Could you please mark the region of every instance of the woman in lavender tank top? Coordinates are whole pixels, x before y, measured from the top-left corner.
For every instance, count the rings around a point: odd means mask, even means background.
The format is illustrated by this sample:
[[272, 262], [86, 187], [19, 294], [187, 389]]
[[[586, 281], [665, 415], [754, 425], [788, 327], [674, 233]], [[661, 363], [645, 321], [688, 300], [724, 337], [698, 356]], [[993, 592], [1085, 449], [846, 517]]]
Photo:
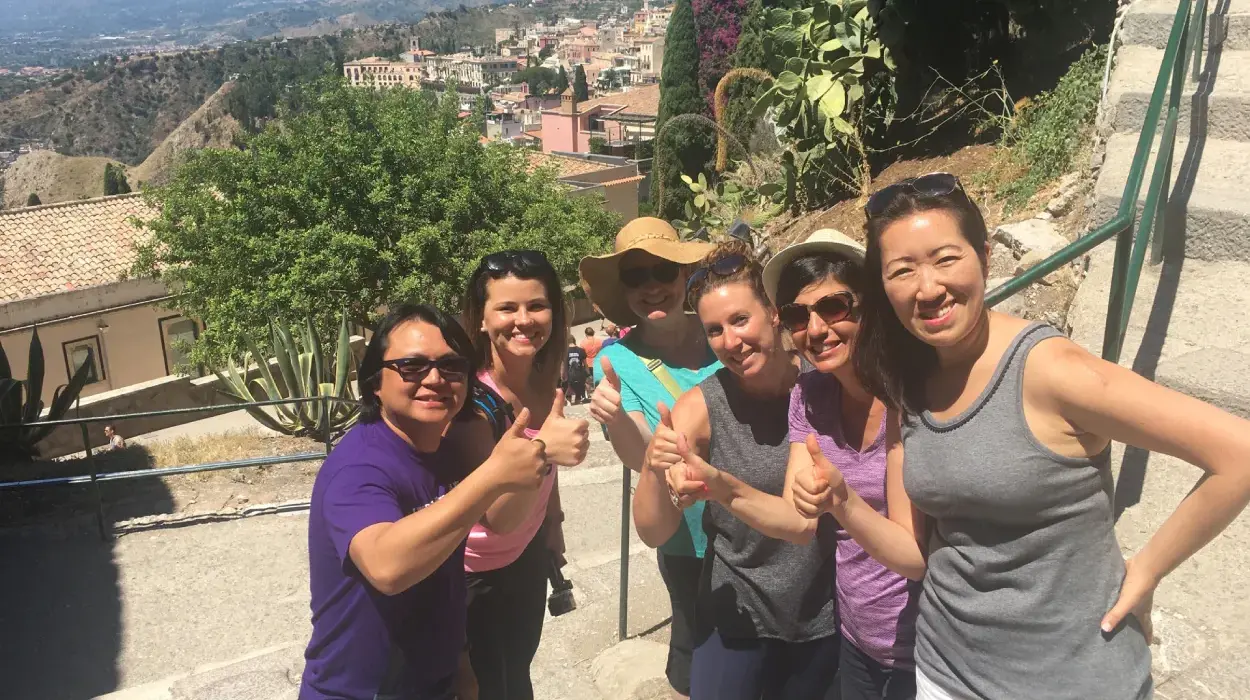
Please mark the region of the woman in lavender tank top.
[[[1161, 580], [1226, 527], [1250, 502], [1250, 423], [1094, 356], [1048, 326], [990, 311], [986, 301], [989, 249], [983, 217], [953, 174], [934, 173], [886, 187], [867, 200], [867, 284], [854, 364], [867, 389], [899, 411], [899, 420], [887, 422], [887, 519], [865, 502], [831, 462], [814, 453], [812, 470], [796, 473], [794, 500], [802, 513], [831, 512], [873, 556], [900, 574], [923, 581], [916, 635], [917, 698], [1008, 698], [1023, 700], [1145, 700], [1153, 696], [1149, 645], [1153, 596]], [[1186, 459], [1206, 473], [1146, 545], [1125, 562], [1115, 535], [1110, 444], [1112, 440]]]
[[[886, 405], [866, 391], [855, 375], [851, 357], [859, 327], [857, 300], [863, 297], [863, 247], [835, 230], [824, 228], [802, 243], [788, 247], [770, 260], [764, 272], [765, 285], [792, 340], [815, 369], [800, 376], [792, 392], [789, 413], [790, 471], [811, 470], [813, 459], [808, 442], [839, 467], [846, 480], [876, 512], [886, 515]], [[913, 655], [918, 585], [897, 574], [874, 559], [841, 528], [837, 529], [836, 582], [842, 640], [839, 675], [842, 700], [911, 700], [916, 694]]]

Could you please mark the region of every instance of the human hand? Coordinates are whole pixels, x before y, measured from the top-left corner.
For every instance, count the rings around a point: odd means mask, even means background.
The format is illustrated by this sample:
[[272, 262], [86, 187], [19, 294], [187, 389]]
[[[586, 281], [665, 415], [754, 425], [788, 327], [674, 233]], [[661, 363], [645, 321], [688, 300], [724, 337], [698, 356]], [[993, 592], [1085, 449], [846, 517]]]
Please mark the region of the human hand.
[[812, 460], [811, 467], [797, 470], [792, 488], [795, 506], [799, 513], [809, 518], [815, 518], [826, 512], [831, 512], [840, 507], [845, 505], [849, 497], [849, 492], [842, 474], [825, 456], [819, 446], [815, 434], [809, 434], [805, 443]]
[[564, 413], [565, 402], [563, 390], [557, 388], [551, 409], [536, 438], [544, 443], [547, 457], [550, 462], [562, 466], [575, 466], [585, 459], [589, 446], [588, 422], [583, 419], [565, 418]]
[[547, 461], [544, 441], [540, 439], [531, 440], [525, 434], [530, 418], [529, 408], [523, 408], [513, 423], [496, 444], [484, 466], [488, 468], [494, 481], [506, 491], [511, 492], [538, 488], [550, 470]]
[[626, 415], [622, 408], [621, 401], [621, 383], [619, 378], [607, 357], [603, 357], [600, 362], [603, 373], [603, 378], [596, 386], [591, 396], [590, 414], [599, 423], [605, 425], [611, 425]]
[[1153, 596], [1159, 582], [1158, 578], [1149, 573], [1141, 563], [1132, 558], [1126, 561], [1126, 573], [1122, 583], [1119, 597], [1113, 607], [1103, 618], [1100, 625], [1103, 633], [1110, 634], [1115, 631], [1129, 614], [1136, 615], [1148, 645], [1153, 642], [1153, 627], [1152, 616]]
[[667, 485], [675, 507], [685, 508], [701, 500], [723, 500], [723, 482], [720, 471], [709, 464], [690, 447], [688, 438], [683, 434], [678, 437], [677, 451], [682, 461], [672, 466], [666, 471]]
[[665, 472], [671, 467], [680, 463], [682, 459], [678, 449], [678, 434], [674, 427], [671, 412], [663, 402], [657, 402], [656, 406], [660, 416], [660, 420], [653, 432], [653, 436], [647, 448], [645, 464], [658, 471]]

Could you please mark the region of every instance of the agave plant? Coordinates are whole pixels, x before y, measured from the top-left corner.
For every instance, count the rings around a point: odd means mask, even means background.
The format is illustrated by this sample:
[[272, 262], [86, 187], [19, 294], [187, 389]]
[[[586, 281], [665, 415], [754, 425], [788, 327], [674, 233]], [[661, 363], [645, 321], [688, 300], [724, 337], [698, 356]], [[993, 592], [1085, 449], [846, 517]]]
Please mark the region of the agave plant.
[[[345, 311], [342, 317], [336, 351], [332, 358], [326, 354], [311, 319], [307, 319], [298, 330], [298, 339], [283, 324], [271, 324], [272, 344], [281, 382], [276, 381], [269, 362], [251, 337], [247, 339], [247, 349], [239, 366], [231, 357], [223, 371], [213, 368], [225, 394], [245, 403], [270, 400], [326, 397], [332, 400], [273, 405], [273, 415], [260, 407], [248, 406], [244, 409], [266, 428], [291, 436], [323, 435], [327, 429], [333, 434], [344, 432], [356, 422], [359, 411], [357, 392], [348, 380], [355, 363], [351, 348], [348, 318]], [[257, 375], [249, 380], [249, 366], [256, 359]]]
[[[42, 345], [36, 328], [32, 332], [29, 350], [26, 380], [18, 380], [13, 377], [7, 356], [0, 346], [0, 461], [11, 459], [29, 460], [36, 455], [35, 445], [50, 434], [55, 426], [29, 425], [39, 420], [44, 407], [41, 399], [45, 367]], [[47, 420], [62, 419], [88, 381], [92, 365], [90, 358], [78, 368], [68, 384], [55, 390]]]

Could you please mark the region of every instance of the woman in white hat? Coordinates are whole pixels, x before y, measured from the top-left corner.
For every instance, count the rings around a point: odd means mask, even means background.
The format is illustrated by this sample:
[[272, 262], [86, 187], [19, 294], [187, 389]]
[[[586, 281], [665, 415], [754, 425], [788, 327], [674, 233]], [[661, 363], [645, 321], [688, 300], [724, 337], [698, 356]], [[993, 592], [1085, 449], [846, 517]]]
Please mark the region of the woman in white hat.
[[[622, 340], [602, 349], [594, 364], [595, 389], [591, 401], [590, 414], [606, 428], [615, 452], [629, 468], [639, 472], [653, 430], [660, 419], [657, 402], [671, 407], [678, 396], [715, 372], [721, 366], [708, 346], [699, 320], [686, 312], [685, 298], [688, 267], [702, 260], [712, 248], [711, 244], [681, 241], [672, 226], [660, 219], [642, 216], [626, 225], [618, 234], [612, 254], [583, 258], [579, 270], [589, 295], [608, 320], [622, 327], [635, 326]], [[689, 695], [695, 602], [706, 541], [702, 526], [702, 503], [687, 510], [680, 528], [658, 549], [659, 568], [671, 598], [672, 626], [666, 675], [675, 692], [682, 696]]]
[[[795, 346], [816, 370], [800, 376], [791, 394], [789, 422], [790, 473], [810, 472], [816, 462], [837, 464], [846, 481], [868, 506], [884, 516], [887, 512], [886, 491], [887, 428], [890, 420], [885, 404], [871, 395], [857, 378], [852, 360], [860, 324], [860, 305], [866, 283], [863, 246], [835, 230], [826, 228], [775, 255], [764, 269], [764, 286]], [[842, 638], [839, 673], [842, 700], [911, 700], [916, 694], [913, 653], [919, 586], [878, 562], [838, 524], [836, 558], [836, 588]]]

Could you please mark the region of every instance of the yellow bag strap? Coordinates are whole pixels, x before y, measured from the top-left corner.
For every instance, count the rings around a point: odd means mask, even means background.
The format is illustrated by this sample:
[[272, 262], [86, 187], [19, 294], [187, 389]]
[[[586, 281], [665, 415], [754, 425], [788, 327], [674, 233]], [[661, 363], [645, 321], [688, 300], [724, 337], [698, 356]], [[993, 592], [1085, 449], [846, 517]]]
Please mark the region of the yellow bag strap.
[[670, 394], [675, 401], [683, 392], [669, 371], [659, 359], [651, 358], [647, 358], [639, 356], [647, 368], [660, 383]]

